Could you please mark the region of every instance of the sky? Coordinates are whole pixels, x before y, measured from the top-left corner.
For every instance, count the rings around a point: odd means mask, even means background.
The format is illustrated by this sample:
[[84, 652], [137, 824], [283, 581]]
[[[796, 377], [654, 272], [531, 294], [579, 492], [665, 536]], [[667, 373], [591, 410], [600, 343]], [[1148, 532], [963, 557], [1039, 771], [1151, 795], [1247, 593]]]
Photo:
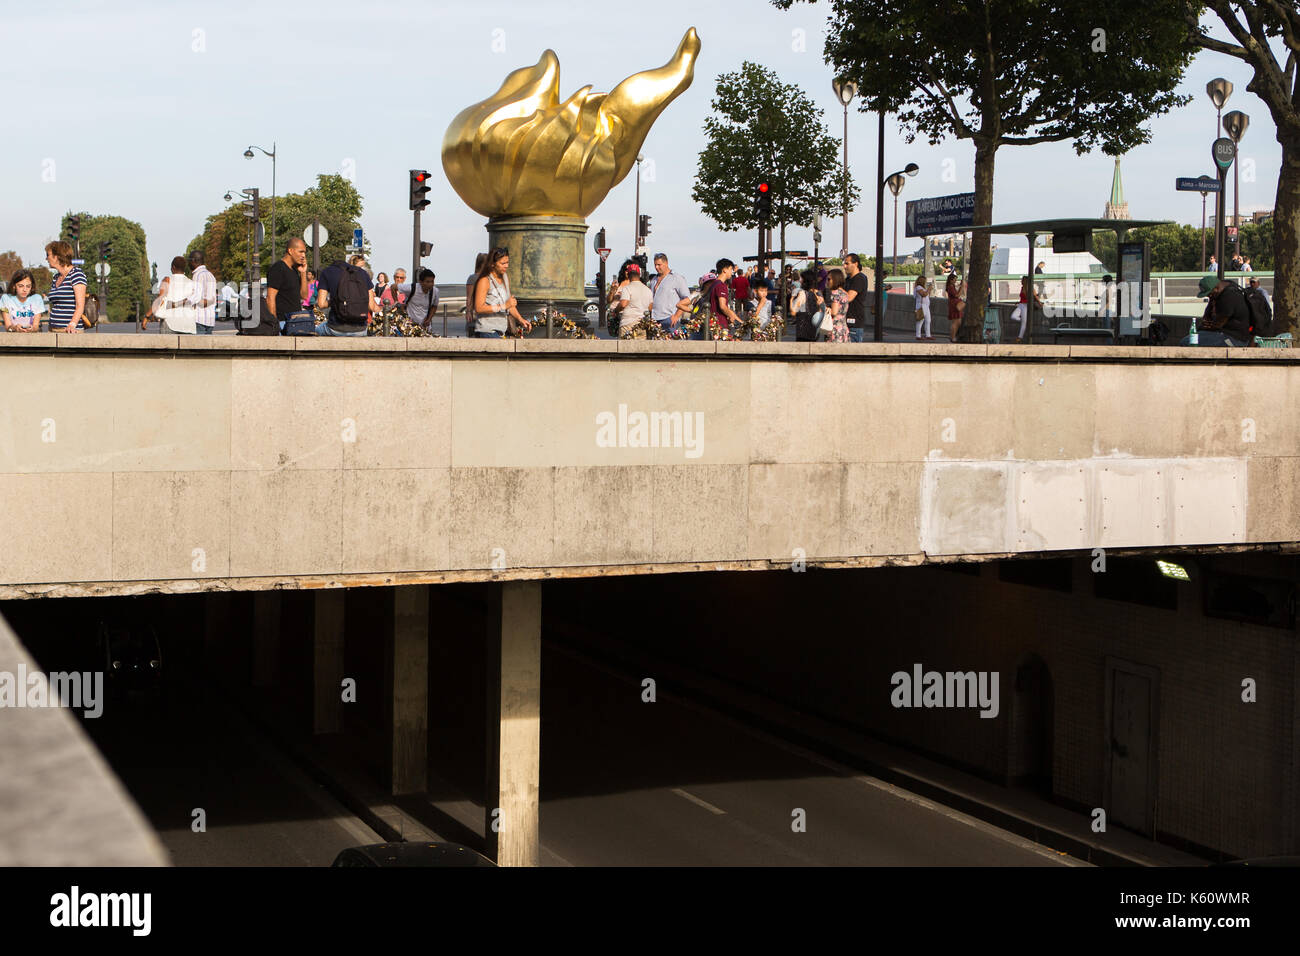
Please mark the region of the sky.
[[[508, 72], [535, 64], [547, 47], [559, 56], [561, 98], [588, 84], [607, 91], [626, 76], [667, 62], [687, 28], [695, 25], [703, 42], [693, 84], [658, 118], [642, 149], [641, 211], [652, 216], [651, 252], [663, 251], [692, 282], [723, 255], [738, 261], [756, 245], [753, 232], [721, 232], [690, 197], [716, 77], [752, 59], [803, 88], [824, 111], [830, 131], [838, 137], [844, 121], [822, 53], [829, 5], [823, 2], [780, 11], [764, 0], [722, 4], [664, 0], [645, 5], [635, 25], [609, 2], [525, 0], [339, 2], [57, 0], [12, 6], [5, 16], [7, 36], [29, 38], [26, 55], [0, 57], [0, 75], [14, 105], [0, 167], [4, 196], [0, 246], [38, 263], [67, 210], [124, 216], [144, 225], [151, 260], [163, 265], [182, 252], [231, 189], [255, 186], [271, 194], [272, 160], [242, 156], [249, 144], [277, 150], [276, 187], [280, 194], [305, 190], [320, 172], [350, 176], [364, 198], [362, 221], [377, 272], [410, 265], [411, 215], [407, 207], [408, 169], [423, 168], [434, 174], [422, 231], [435, 250], [426, 261], [444, 287], [461, 281], [486, 243], [484, 219], [461, 202], [442, 172], [440, 145], [449, 122], [461, 109], [494, 93]], [[1246, 89], [1251, 70], [1234, 58], [1202, 51], [1188, 71], [1182, 88], [1192, 103], [1151, 122], [1152, 141], [1123, 157], [1123, 187], [1133, 217], [1200, 223], [1200, 195], [1174, 191], [1174, 177], [1211, 174], [1215, 115], [1204, 84], [1220, 75], [1236, 86], [1226, 108], [1246, 111], [1252, 123], [1241, 145], [1241, 210], [1273, 207], [1281, 152], [1267, 108]], [[994, 222], [1050, 216], [1100, 216], [1110, 190], [1114, 160], [1098, 152], [1078, 157], [1068, 143], [999, 149], [995, 182]], [[907, 142], [891, 120], [886, 133], [887, 174], [914, 161], [921, 169], [904, 187], [901, 201], [973, 191], [973, 148], [969, 141]], [[589, 218], [586, 276], [594, 276], [599, 264], [590, 240], [605, 226], [616, 264], [632, 251], [636, 210], [635, 169]], [[852, 110], [849, 115], [849, 166], [861, 186], [875, 177], [877, 117]], [[869, 252], [874, 243], [874, 202], [868, 199], [849, 216], [850, 247]], [[838, 215], [825, 221], [822, 250], [838, 251], [842, 221]], [[811, 229], [790, 228], [788, 247], [812, 249]], [[886, 256], [892, 251], [892, 204], [886, 203]], [[900, 255], [920, 242], [901, 238]], [[55, 39], [65, 53], [46, 56]]]

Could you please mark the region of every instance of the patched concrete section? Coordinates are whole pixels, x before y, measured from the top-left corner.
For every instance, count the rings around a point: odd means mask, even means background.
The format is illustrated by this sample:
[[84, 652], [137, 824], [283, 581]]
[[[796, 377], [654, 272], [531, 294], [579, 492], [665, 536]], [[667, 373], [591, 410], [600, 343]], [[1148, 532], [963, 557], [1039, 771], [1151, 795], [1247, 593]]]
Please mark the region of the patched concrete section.
[[921, 547], [926, 554], [943, 555], [1077, 550], [1098, 547], [1134, 547], [1238, 544], [1247, 540], [1248, 471], [1246, 459], [1207, 458], [1203, 459], [1086, 459], [1071, 461], [1006, 462], [926, 461], [921, 482]]
[[1008, 517], [1010, 512], [1009, 491], [1009, 464], [976, 462], [927, 462], [922, 474], [921, 548], [928, 554], [991, 553], [1010, 551]]

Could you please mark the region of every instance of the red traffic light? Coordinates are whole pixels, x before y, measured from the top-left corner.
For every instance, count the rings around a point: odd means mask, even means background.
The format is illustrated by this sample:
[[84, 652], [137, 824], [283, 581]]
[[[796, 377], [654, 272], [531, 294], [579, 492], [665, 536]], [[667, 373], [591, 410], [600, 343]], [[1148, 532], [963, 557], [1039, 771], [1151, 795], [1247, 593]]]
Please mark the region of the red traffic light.
[[413, 178], [418, 182], [423, 182], [429, 175], [425, 172], [418, 172]]
[[764, 182], [758, 185], [758, 191], [761, 193], [766, 193], [769, 191], [769, 187], [768, 183]]

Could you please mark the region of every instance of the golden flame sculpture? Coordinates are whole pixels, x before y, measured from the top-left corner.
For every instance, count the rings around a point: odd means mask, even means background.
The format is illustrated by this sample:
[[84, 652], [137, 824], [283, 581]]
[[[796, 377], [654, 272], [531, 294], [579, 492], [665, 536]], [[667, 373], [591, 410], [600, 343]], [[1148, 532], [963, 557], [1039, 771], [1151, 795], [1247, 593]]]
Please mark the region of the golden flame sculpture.
[[442, 144], [442, 164], [452, 186], [468, 206], [484, 216], [560, 216], [585, 218], [630, 171], [652, 124], [671, 101], [690, 86], [700, 47], [698, 33], [689, 28], [667, 65], [627, 77], [609, 93], [592, 93], [587, 85], [563, 102], [559, 101], [559, 61], [553, 50], [546, 50], [536, 65], [512, 71], [495, 95], [460, 112], [449, 126]]

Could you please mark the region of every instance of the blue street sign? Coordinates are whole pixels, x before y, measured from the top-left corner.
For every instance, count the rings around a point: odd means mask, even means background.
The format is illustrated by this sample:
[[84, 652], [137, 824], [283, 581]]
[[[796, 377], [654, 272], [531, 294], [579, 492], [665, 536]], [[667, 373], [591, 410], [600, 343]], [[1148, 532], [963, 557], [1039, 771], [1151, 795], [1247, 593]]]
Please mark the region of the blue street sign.
[[1191, 191], [1217, 193], [1221, 190], [1217, 179], [1209, 176], [1199, 177], [1177, 177], [1176, 182], [1176, 191]]
[[926, 198], [906, 202], [906, 236], [911, 237], [958, 232], [973, 225], [975, 192], [940, 197]]
[[75, 266], [80, 266], [85, 264], [85, 259], [79, 259], [75, 258], [71, 260], [71, 264]]
[[363, 237], [363, 231], [360, 227], [353, 230], [353, 239], [354, 245], [358, 246], [358, 247], [362, 245]]

